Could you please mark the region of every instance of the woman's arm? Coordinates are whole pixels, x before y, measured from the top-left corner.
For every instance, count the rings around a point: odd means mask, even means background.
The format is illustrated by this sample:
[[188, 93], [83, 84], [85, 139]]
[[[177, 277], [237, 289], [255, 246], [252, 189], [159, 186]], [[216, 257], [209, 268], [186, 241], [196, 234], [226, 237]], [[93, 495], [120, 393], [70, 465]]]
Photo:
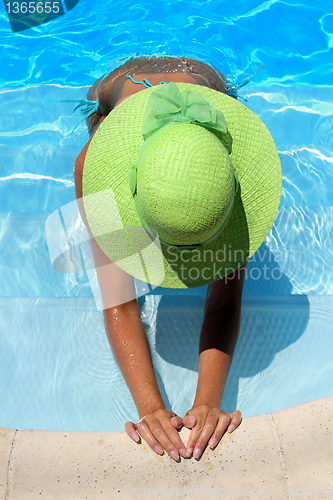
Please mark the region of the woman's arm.
[[141, 436], [157, 454], [163, 454], [163, 448], [175, 460], [179, 460], [179, 454], [186, 457], [186, 449], [179, 436], [177, 429], [182, 426], [182, 420], [173, 413], [166, 409], [158, 387], [152, 362], [147, 338], [140, 317], [138, 305], [135, 299], [119, 306], [104, 310], [105, 327], [114, 356], [126, 382], [137, 408], [140, 419], [139, 423], [127, 422], [125, 426], [126, 433], [134, 440], [138, 442]]
[[199, 348], [199, 368], [197, 389], [193, 406], [183, 419], [184, 425], [192, 429], [187, 445], [187, 456], [200, 457], [207, 444], [213, 449], [217, 444], [228, 427], [229, 433], [241, 423], [241, 415], [238, 410], [229, 415], [220, 409], [222, 399], [234, 351], [238, 338], [240, 323], [242, 290], [246, 271], [246, 263], [231, 277], [217, 281], [209, 285], [207, 295]]
[[[132, 277], [110, 262], [106, 266], [100, 267], [100, 253], [103, 253], [94, 240], [93, 251], [103, 302], [118, 304], [104, 309], [104, 318], [107, 335], [115, 358], [130, 391], [138, 411], [140, 421], [136, 425], [132, 422], [126, 422], [125, 429], [129, 437], [138, 442], [141, 436], [156, 453], [163, 454], [164, 449], [175, 460], [179, 460], [179, 454], [186, 457], [186, 449], [177, 431], [182, 425], [182, 419], [166, 409], [157, 384], [147, 337], [141, 321], [139, 307], [135, 295], [134, 281]], [[104, 254], [103, 263], [108, 258]]]

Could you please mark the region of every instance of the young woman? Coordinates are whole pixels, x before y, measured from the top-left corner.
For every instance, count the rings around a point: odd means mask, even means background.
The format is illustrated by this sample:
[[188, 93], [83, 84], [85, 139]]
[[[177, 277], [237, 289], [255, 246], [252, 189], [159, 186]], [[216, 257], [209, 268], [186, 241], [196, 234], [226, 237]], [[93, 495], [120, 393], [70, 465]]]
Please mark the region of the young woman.
[[[139, 309], [135, 295], [133, 277], [116, 266], [112, 267], [112, 277], [108, 273], [110, 258], [96, 241], [87, 221], [85, 210], [81, 204], [81, 214], [89, 232], [102, 298], [110, 293], [110, 283], [118, 280], [122, 296], [117, 305], [105, 308], [104, 313], [106, 331], [114, 355], [135, 402], [139, 416], [138, 423], [128, 422], [124, 426], [129, 437], [138, 442], [142, 437], [157, 454], [163, 454], [164, 450], [175, 460], [179, 460], [179, 456], [199, 458], [207, 445], [213, 449], [226, 431], [232, 432], [241, 422], [241, 413], [236, 410], [229, 414], [221, 409], [222, 398], [239, 332], [241, 309], [241, 299], [247, 259], [243, 259], [237, 273], [230, 274], [227, 279], [219, 279], [209, 283], [199, 345], [199, 364], [197, 388], [192, 407], [181, 417], [166, 409], [157, 384], [147, 339], [140, 317]], [[111, 112], [130, 97], [140, 92], [146, 87], [173, 82], [193, 85], [212, 89], [226, 95], [226, 80], [220, 72], [207, 64], [190, 59], [173, 57], [131, 59], [92, 86], [87, 95], [89, 100], [98, 103], [94, 111], [87, 119], [90, 138], [78, 156], [74, 169], [77, 200], [86, 195], [82, 187], [87, 151], [98, 129]], [[192, 430], [186, 446], [180, 439], [178, 431], [184, 425]], [[272, 220], [265, 229], [259, 245], [268, 233]], [[112, 165], [109, 174], [112, 179]], [[225, 98], [233, 100], [233, 95]], [[275, 165], [279, 161], [274, 157]]]

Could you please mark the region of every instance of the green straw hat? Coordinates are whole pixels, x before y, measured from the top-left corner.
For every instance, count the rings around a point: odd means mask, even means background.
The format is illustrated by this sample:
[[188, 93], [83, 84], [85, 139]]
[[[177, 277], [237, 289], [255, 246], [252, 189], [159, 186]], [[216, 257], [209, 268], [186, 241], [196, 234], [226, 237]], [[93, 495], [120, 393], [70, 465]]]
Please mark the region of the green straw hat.
[[205, 285], [231, 274], [249, 259], [262, 244], [273, 224], [280, 202], [282, 186], [281, 164], [275, 144], [266, 126], [255, 114], [238, 101], [217, 91], [197, 85], [173, 82], [143, 90], [127, 98], [107, 116], [92, 139], [86, 155], [83, 174], [83, 203], [89, 227], [102, 250], [115, 263], [131, 275], [152, 285], [174, 288], [189, 288]]

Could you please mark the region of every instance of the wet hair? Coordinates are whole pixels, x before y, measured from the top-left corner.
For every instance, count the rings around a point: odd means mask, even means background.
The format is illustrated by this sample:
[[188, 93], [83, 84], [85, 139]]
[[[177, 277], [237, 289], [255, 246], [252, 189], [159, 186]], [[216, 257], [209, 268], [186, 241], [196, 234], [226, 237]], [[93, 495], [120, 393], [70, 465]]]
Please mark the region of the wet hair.
[[87, 99], [99, 102], [99, 109], [88, 117], [86, 120], [90, 136], [98, 126], [104, 117], [108, 115], [115, 106], [119, 99], [128, 74], [134, 75], [153, 73], [176, 72], [188, 74], [195, 78], [198, 84], [225, 93], [225, 78], [217, 69], [210, 65], [196, 60], [183, 57], [147, 57], [131, 58], [121, 66], [112, 71], [110, 74], [97, 80], [89, 90], [87, 94]]

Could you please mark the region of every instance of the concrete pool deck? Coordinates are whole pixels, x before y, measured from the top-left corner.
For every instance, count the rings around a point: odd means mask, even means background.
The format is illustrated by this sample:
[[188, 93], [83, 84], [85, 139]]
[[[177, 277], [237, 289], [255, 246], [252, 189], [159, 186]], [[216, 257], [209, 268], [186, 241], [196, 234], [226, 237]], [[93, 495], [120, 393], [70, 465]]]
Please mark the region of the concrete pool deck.
[[[196, 499], [208, 497], [230, 499], [241, 498], [276, 499], [285, 498], [320, 499], [333, 497], [333, 395], [317, 400], [268, 414], [244, 418], [239, 428], [230, 435], [226, 434], [215, 450], [206, 450], [200, 460], [184, 459], [177, 463], [165, 455], [160, 457], [151, 452], [145, 443], [139, 445], [130, 440], [123, 432], [77, 432], [0, 429], [0, 500], [72, 499], [81, 500], [145, 497], [152, 498], [175, 498], [187, 496]], [[183, 429], [180, 433], [185, 441], [190, 431]]]

